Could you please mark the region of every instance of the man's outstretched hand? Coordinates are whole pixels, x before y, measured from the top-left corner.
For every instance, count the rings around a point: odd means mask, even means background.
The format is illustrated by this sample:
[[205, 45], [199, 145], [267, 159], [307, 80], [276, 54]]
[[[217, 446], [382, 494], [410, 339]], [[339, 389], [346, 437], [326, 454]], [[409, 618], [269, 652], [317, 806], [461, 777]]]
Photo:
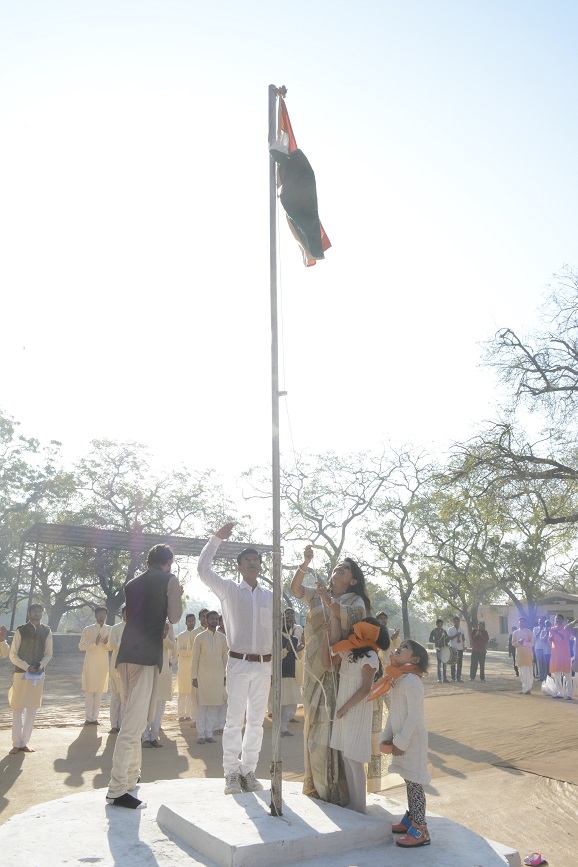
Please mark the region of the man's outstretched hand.
[[215, 535], [223, 540], [228, 540], [231, 536], [234, 525], [234, 522], [227, 523], [217, 531], [216, 531]]

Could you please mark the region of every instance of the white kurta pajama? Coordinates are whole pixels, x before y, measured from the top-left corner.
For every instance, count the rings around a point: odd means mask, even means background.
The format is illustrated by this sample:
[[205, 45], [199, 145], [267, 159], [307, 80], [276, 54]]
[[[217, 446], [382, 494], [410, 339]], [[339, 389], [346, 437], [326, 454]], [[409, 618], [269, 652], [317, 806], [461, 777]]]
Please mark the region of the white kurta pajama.
[[[9, 704], [13, 711], [13, 720], [12, 733], [13, 747], [21, 749], [27, 746], [31, 736], [37, 709], [41, 706], [44, 682], [44, 673], [41, 678], [31, 680], [24, 678], [30, 663], [19, 656], [21, 641], [20, 631], [16, 630], [9, 651], [10, 661], [24, 672], [14, 672], [12, 686], [9, 691], [8, 696]], [[44, 669], [52, 657], [53, 649], [52, 634], [49, 630], [44, 647], [44, 653], [39, 665]]]
[[515, 630], [512, 635], [512, 644], [516, 649], [515, 662], [520, 672], [520, 676], [523, 694], [531, 692], [533, 685], [533, 656], [534, 636], [532, 631], [527, 628]]
[[198, 702], [197, 731], [200, 738], [211, 738], [215, 729], [219, 727], [221, 709], [225, 701], [225, 680], [228, 657], [228, 647], [225, 635], [217, 630], [213, 633], [209, 628], [198, 634], [194, 640], [192, 662], [192, 678], [198, 680]]
[[[229, 656], [227, 667], [227, 695], [228, 699], [226, 723], [223, 735], [223, 765], [225, 775], [239, 772], [243, 775], [255, 771], [263, 739], [263, 723], [266, 711], [271, 677], [271, 661], [261, 661], [254, 662]], [[242, 579], [239, 584], [234, 581], [221, 578], [211, 567], [213, 559], [222, 541], [219, 537], [213, 536], [203, 549], [198, 562], [198, 572], [202, 581], [220, 599], [230, 652], [270, 657], [272, 646], [272, 592], [258, 583], [254, 589]], [[245, 733], [242, 732], [246, 716]]]
[[9, 657], [10, 648], [6, 641], [5, 640], [0, 642], [0, 659]]
[[166, 702], [172, 700], [172, 670], [171, 663], [175, 647], [175, 641], [168, 636], [163, 641], [163, 667], [161, 672], [157, 675], [156, 692], [156, 697], [157, 701], [154, 716], [147, 721], [147, 726], [143, 735], [143, 741], [154, 741], [158, 739], [161, 724], [165, 709]]
[[122, 721], [124, 706], [124, 702], [123, 695], [121, 691], [121, 680], [116, 667], [116, 662], [121, 639], [125, 626], [124, 620], [113, 626], [110, 631], [108, 646], [111, 653], [109, 669], [110, 689], [110, 716], [111, 728], [120, 728]]
[[178, 635], [176, 643], [176, 649], [178, 656], [177, 689], [178, 695], [178, 717], [196, 721], [197, 713], [197, 696], [192, 684], [191, 668], [192, 664], [192, 648], [196, 635], [203, 631], [201, 626], [194, 630], [185, 630]]
[[79, 649], [85, 653], [82, 675], [82, 688], [85, 693], [85, 719], [90, 722], [97, 721], [103, 692], [108, 691], [109, 659], [109, 652], [108, 643], [96, 642], [97, 637], [109, 638], [112, 626], [105, 624], [101, 626], [96, 623], [84, 629], [79, 644]]

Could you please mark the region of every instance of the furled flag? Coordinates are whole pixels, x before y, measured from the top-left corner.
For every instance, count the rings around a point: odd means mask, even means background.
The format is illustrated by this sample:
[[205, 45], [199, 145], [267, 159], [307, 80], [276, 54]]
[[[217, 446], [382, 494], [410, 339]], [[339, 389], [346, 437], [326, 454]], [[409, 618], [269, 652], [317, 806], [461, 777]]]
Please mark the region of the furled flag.
[[284, 99], [279, 96], [279, 115], [277, 141], [270, 146], [270, 154], [278, 165], [277, 181], [280, 192], [279, 196], [286, 213], [289, 226], [301, 249], [305, 265], [309, 267], [316, 264], [316, 260], [324, 259], [324, 253], [331, 244], [319, 220], [315, 176], [310, 164], [303, 152], [297, 146]]

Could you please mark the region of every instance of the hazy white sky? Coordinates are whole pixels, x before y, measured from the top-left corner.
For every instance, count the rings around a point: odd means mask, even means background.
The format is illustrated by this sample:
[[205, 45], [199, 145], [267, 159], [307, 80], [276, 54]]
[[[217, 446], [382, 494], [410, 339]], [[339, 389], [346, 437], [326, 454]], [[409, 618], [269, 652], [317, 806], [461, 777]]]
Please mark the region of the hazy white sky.
[[[564, 263], [578, 264], [577, 113], [575, 109], [577, 5], [573, 2], [427, 0], [293, 3], [284, 10], [264, 2], [193, 2], [5, 0], [0, 5], [0, 149], [4, 168], [0, 204], [0, 279], [3, 317], [1, 406], [21, 421], [27, 434], [60, 439], [71, 457], [83, 451], [94, 436], [148, 442], [159, 460], [233, 471], [270, 460], [267, 87], [286, 84], [293, 131], [316, 171], [321, 218], [333, 245], [324, 262], [307, 271], [280, 217], [284, 381], [296, 449], [365, 450], [385, 438], [442, 446], [490, 415], [495, 384], [479, 364], [479, 344], [502, 325], [530, 326], [545, 286]], [[290, 449], [285, 410], [281, 450]]]

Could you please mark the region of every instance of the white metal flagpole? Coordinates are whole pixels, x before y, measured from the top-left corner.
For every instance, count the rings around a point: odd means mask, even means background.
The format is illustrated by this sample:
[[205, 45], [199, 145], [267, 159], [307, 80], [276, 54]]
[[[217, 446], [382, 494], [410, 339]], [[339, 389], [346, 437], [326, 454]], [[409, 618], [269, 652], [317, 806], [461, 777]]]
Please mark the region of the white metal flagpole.
[[[272, 669], [272, 691], [273, 695], [272, 714], [271, 815], [282, 816], [282, 766], [280, 742], [281, 720], [281, 549], [280, 512], [280, 456], [279, 433], [279, 381], [277, 261], [276, 204], [276, 163], [270, 155], [269, 162], [270, 265], [271, 354], [272, 439], [272, 528], [273, 628]], [[268, 91], [269, 147], [276, 141], [276, 112], [278, 96], [285, 96], [286, 88], [270, 85]]]

